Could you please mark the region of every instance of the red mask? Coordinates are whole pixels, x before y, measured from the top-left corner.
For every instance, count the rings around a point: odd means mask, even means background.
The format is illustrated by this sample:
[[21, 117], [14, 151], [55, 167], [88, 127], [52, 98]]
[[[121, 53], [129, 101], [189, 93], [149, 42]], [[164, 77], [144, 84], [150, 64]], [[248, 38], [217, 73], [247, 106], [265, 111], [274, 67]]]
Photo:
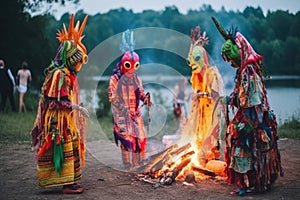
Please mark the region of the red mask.
[[139, 58], [138, 54], [132, 51], [128, 51], [126, 52], [125, 52], [121, 60], [121, 73], [126, 75], [128, 77], [132, 77], [137, 69], [138, 69], [140, 65]]

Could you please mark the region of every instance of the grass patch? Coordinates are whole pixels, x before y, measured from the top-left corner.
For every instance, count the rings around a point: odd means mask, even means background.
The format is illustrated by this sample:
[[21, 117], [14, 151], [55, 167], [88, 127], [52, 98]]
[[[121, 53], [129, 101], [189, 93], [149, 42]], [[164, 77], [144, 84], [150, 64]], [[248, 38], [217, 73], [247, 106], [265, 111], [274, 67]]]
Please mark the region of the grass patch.
[[299, 117], [292, 116], [289, 120], [285, 121], [283, 125], [281, 125], [278, 129], [278, 136], [281, 138], [287, 138], [300, 139], [300, 122]]
[[16, 113], [11, 112], [7, 113], [1, 113], [0, 118], [0, 141], [16, 142], [21, 141], [31, 141], [31, 135], [30, 133], [33, 127], [34, 122], [36, 114], [36, 113], [32, 112], [22, 113]]
[[[32, 111], [33, 112], [21, 113], [5, 112], [0, 114], [0, 141], [12, 142], [16, 142], [31, 141], [31, 137], [30, 133], [33, 127], [33, 124], [36, 116], [36, 112]], [[108, 139], [112, 141], [114, 140], [113, 135], [113, 131], [112, 116], [108, 115], [99, 119], [89, 119], [88, 124], [87, 141], [93, 141], [101, 139]], [[292, 117], [282, 125], [278, 127], [278, 136], [281, 138], [300, 139], [300, 132], [299, 134], [300, 126], [300, 122], [299, 117]], [[166, 133], [171, 133], [175, 132], [178, 127], [178, 125], [171, 116], [167, 121], [161, 132], [156, 135], [155, 138], [161, 140], [162, 136]]]

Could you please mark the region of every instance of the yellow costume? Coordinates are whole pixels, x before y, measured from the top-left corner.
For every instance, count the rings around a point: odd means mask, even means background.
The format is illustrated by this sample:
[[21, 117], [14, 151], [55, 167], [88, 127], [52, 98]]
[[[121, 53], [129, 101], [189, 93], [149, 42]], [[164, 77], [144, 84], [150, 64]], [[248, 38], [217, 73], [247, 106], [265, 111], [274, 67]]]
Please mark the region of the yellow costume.
[[188, 118], [188, 121], [183, 130], [184, 137], [192, 137], [194, 142], [196, 140], [196, 149], [200, 150], [197, 157], [201, 164], [204, 165], [210, 160], [219, 158], [220, 156], [218, 140], [219, 139], [220, 125], [219, 114], [216, 103], [219, 96], [222, 92], [222, 80], [218, 71], [215, 67], [210, 66], [207, 54], [203, 46], [207, 44], [208, 40], [205, 34], [200, 35], [200, 26], [191, 31], [191, 45], [189, 54], [187, 60], [188, 65], [192, 68], [192, 75], [190, 81], [193, 90], [191, 108], [191, 112]]
[[79, 86], [77, 80], [77, 74], [80, 70], [82, 65], [87, 63], [87, 52], [85, 46], [81, 43], [82, 35], [87, 19], [85, 18], [79, 29], [79, 21], [74, 28], [74, 16], [72, 14], [68, 31], [67, 31], [65, 25], [63, 30], [58, 32], [58, 39], [60, 43], [56, 56], [50, 65], [47, 69], [45, 80], [42, 87], [38, 111], [32, 134], [33, 139], [32, 144], [35, 147], [37, 155], [37, 167], [39, 186], [44, 188], [47, 187], [65, 185], [71, 185], [73, 188], [64, 188], [64, 192], [79, 193], [83, 191], [78, 185], [73, 184], [81, 178], [81, 165], [84, 165], [85, 141], [86, 126], [84, 115], [88, 115], [87, 110], [79, 105]]

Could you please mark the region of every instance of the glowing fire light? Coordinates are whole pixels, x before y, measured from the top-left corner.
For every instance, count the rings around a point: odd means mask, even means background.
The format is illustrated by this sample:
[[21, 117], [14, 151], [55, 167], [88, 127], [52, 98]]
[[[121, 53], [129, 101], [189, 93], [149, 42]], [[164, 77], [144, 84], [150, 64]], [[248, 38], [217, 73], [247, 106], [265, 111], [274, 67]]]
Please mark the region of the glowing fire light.
[[155, 155], [144, 171], [145, 174], [147, 174], [156, 179], [160, 179], [163, 183], [170, 184], [176, 180], [185, 180], [190, 179], [190, 181], [196, 180], [195, 181], [217, 176], [224, 176], [223, 172], [224, 172], [226, 166], [225, 162], [220, 160], [220, 143], [219, 138], [223, 122], [221, 112], [224, 108], [218, 101], [222, 98], [217, 99], [210, 96], [206, 93], [194, 93], [192, 97], [191, 113], [181, 128], [178, 140], [159, 154]]

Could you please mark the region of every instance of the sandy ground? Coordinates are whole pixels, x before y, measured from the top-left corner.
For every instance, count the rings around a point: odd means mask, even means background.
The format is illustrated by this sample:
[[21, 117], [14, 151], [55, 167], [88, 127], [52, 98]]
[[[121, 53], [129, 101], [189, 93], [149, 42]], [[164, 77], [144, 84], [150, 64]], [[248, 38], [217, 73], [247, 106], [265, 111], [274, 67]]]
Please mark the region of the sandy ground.
[[[161, 186], [156, 188], [151, 184], [139, 180], [136, 173], [128, 172], [120, 170], [120, 158], [118, 148], [113, 144], [101, 141], [87, 143], [86, 166], [83, 170], [83, 177], [80, 182], [85, 189], [84, 193], [76, 195], [69, 195], [63, 194], [61, 188], [40, 189], [37, 185], [36, 168], [34, 158], [34, 153], [31, 149], [29, 143], [19, 143], [13, 144], [4, 142], [0, 143], [0, 162], [1, 166], [0, 175], [0, 199], [86, 199], [96, 199], [115, 200], [120, 199], [125, 200], [154, 199], [161, 200], [184, 199], [212, 199], [216, 200], [237, 199], [256, 199], [273, 200], [300, 199], [300, 195], [299, 191], [300, 187], [300, 153], [299, 148], [300, 144], [300, 140], [282, 139], [278, 142], [281, 153], [283, 166], [285, 170], [285, 177], [279, 177], [269, 192], [262, 194], [254, 194], [242, 197], [234, 196], [229, 194], [235, 187], [224, 182], [222, 179], [214, 178], [197, 182], [192, 185], [185, 185], [182, 181], [177, 181], [169, 186]], [[152, 151], [158, 151], [159, 146], [153, 145]]]

